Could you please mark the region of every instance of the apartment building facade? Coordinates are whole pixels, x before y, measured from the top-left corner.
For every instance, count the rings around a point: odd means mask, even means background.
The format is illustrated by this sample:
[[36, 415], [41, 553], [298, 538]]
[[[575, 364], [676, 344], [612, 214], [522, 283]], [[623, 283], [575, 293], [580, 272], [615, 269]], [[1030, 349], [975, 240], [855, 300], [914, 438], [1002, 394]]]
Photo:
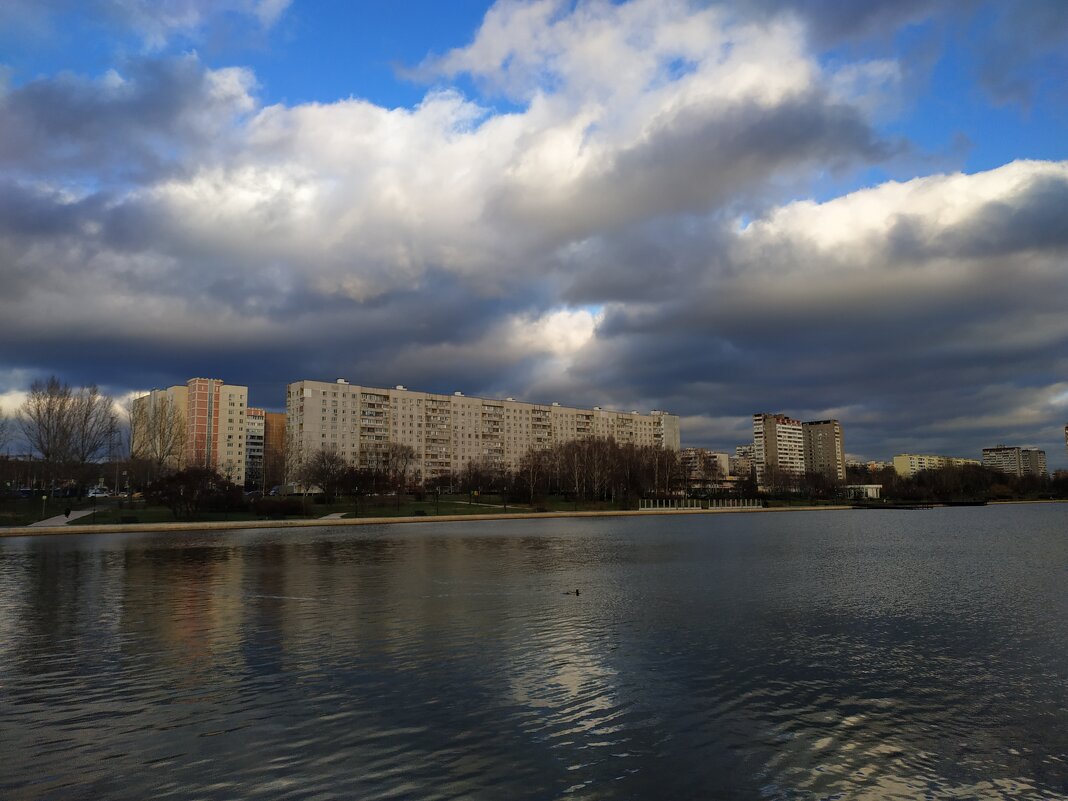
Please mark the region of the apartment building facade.
[[893, 459], [893, 466], [895, 471], [899, 476], [908, 478], [923, 470], [936, 470], [951, 467], [962, 467], [968, 465], [981, 465], [980, 461], [975, 459], [937, 455], [907, 454], [896, 454]]
[[237, 485], [244, 485], [247, 414], [248, 387], [225, 384], [221, 379], [192, 378], [187, 383], [187, 434], [186, 465], [207, 467], [215, 470]]
[[135, 458], [146, 460], [162, 468], [177, 470], [184, 466], [187, 423], [187, 387], [179, 385], [164, 389], [155, 389], [132, 400], [130, 410], [131, 455]]
[[681, 449], [679, 456], [680, 465], [689, 487], [694, 488], [707, 488], [723, 483], [730, 474], [730, 458], [729, 454], [698, 447], [687, 447]]
[[805, 463], [804, 434], [802, 422], [781, 414], [758, 413], [753, 416], [754, 443], [753, 458], [756, 470], [758, 484], [764, 486], [771, 471], [785, 476], [800, 477], [805, 473]]
[[286, 412], [265, 412], [264, 419], [264, 477], [266, 486], [271, 486], [285, 482], [286, 475]]
[[982, 465], [986, 467], [1019, 477], [1030, 475], [1045, 477], [1047, 473], [1046, 453], [1042, 449], [999, 445], [982, 449]]
[[193, 378], [182, 385], [152, 391], [134, 400], [131, 418], [131, 451], [136, 456], [143, 456], [158, 433], [158, 420], [150, 411], [163, 407], [164, 401], [180, 413], [182, 425], [181, 446], [170, 458], [168, 466], [184, 468], [197, 466], [214, 469], [238, 485], [244, 484], [246, 467], [247, 387], [225, 384], [221, 379]]
[[820, 473], [844, 483], [846, 477], [845, 453], [842, 427], [837, 419], [803, 422], [805, 469], [807, 473]]
[[753, 418], [754, 439], [752, 461], [756, 471], [758, 484], [764, 486], [770, 469], [780, 477], [798, 478], [807, 473], [821, 473], [840, 482], [846, 479], [843, 429], [839, 421], [835, 419], [804, 422], [782, 414], [757, 413]]
[[676, 451], [680, 449], [679, 417], [659, 411], [643, 414], [522, 402], [513, 398], [491, 399], [455, 393], [451, 395], [413, 391], [401, 385], [392, 389], [358, 386], [341, 379], [331, 382], [305, 380], [288, 384], [286, 421], [290, 472], [320, 449], [333, 449], [357, 467], [372, 467], [384, 458], [385, 451], [393, 444], [410, 446], [415, 454], [415, 466], [424, 479], [460, 472], [471, 463], [514, 470], [530, 449], [545, 449], [572, 440], [593, 437], [612, 437], [618, 442], [663, 447]]
[[245, 478], [246, 485], [256, 488], [262, 489], [264, 477], [265, 418], [266, 414], [265, 410], [249, 406], [246, 411], [246, 420], [245, 457], [246, 461]]

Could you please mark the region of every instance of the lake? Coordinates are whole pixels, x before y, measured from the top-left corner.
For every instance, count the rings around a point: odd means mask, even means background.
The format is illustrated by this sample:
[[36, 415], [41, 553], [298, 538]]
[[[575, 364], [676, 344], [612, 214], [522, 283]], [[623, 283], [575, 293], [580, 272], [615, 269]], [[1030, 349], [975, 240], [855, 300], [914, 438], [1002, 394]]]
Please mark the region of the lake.
[[180, 534], [74, 535], [0, 540], [0, 797], [7, 799], [285, 798], [670, 799], [1068, 799], [1068, 504], [945, 509], [496, 521]]

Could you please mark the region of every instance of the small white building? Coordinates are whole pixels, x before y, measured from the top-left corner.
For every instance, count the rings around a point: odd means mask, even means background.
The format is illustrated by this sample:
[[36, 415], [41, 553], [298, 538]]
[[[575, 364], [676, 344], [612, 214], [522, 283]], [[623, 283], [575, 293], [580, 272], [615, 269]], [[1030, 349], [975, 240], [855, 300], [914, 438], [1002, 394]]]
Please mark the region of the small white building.
[[847, 485], [845, 488], [847, 496], [851, 499], [858, 500], [873, 500], [881, 498], [882, 484], [856, 484], [854, 485]]

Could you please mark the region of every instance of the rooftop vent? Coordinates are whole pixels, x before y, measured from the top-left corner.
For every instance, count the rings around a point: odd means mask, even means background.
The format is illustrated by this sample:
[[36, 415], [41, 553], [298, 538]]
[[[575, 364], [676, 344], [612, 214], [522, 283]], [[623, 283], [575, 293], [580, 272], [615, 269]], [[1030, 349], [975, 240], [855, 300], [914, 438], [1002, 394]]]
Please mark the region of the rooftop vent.
[[463, 397], [463, 392], [459, 391], [455, 391], [453, 394], [454, 396], [459, 397]]
[[395, 388], [397, 390], [405, 391], [406, 387], [403, 385], [396, 385]]
[[559, 407], [561, 403], [557, 402], [552, 402], [552, 406], [557, 407]]
[[507, 396], [506, 401], [515, 402], [515, 398], [513, 397], [508, 397]]
[[599, 406], [595, 406], [592, 408], [596, 411], [601, 411], [603, 407]]
[[345, 379], [341, 378], [337, 378], [336, 383], [340, 385], [348, 385], [349, 382]]

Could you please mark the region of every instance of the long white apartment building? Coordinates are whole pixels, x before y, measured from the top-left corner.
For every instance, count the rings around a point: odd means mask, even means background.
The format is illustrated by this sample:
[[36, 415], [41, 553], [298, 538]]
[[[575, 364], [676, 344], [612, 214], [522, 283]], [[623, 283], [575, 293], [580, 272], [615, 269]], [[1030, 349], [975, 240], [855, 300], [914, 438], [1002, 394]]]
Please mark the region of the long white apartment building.
[[937, 455], [909, 454], [897, 454], [893, 458], [893, 466], [898, 475], [906, 478], [910, 477], [923, 470], [938, 470], [950, 467], [963, 467], [969, 465], [981, 465], [979, 460], [968, 458]]
[[294, 468], [320, 449], [335, 450], [351, 463], [363, 467], [372, 467], [392, 443], [410, 446], [415, 451], [415, 464], [424, 479], [462, 471], [470, 462], [514, 470], [530, 449], [545, 449], [571, 440], [594, 437], [614, 438], [617, 442], [662, 447], [676, 451], [680, 449], [679, 417], [659, 410], [646, 414], [522, 402], [513, 398], [493, 399], [460, 394], [441, 394], [413, 391], [401, 385], [392, 389], [358, 386], [339, 378], [333, 382], [302, 380], [287, 385], [287, 433], [290, 463]]
[[1044, 450], [1034, 448], [999, 445], [995, 447], [982, 449], [982, 465], [1018, 477], [1026, 475], [1047, 476], [1046, 454]]

